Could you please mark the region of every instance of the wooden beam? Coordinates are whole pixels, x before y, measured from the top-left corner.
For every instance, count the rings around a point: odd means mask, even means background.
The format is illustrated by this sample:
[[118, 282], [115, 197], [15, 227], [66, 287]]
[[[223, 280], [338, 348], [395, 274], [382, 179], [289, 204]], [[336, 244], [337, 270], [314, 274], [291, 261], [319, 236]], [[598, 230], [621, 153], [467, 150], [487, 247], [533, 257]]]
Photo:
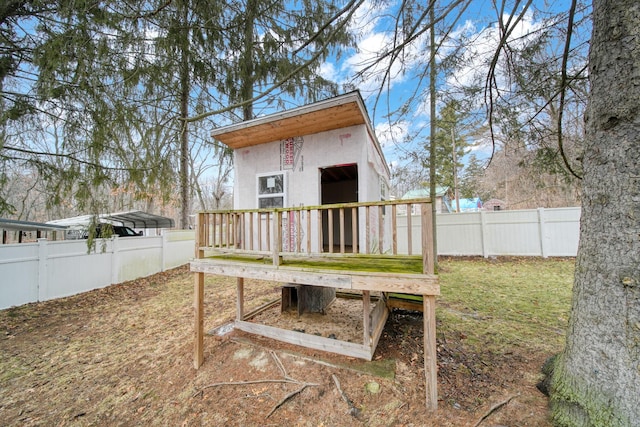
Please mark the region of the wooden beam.
[[195, 321], [194, 334], [195, 338], [194, 357], [194, 366], [196, 370], [201, 366], [204, 360], [204, 353], [203, 349], [204, 345], [204, 273], [194, 273], [194, 307]]
[[244, 316], [244, 277], [237, 277], [237, 301], [236, 320], [243, 320]]
[[398, 274], [390, 273], [370, 273], [350, 272], [351, 282], [351, 289], [387, 292], [392, 292], [414, 294], [418, 294], [439, 295], [439, 288], [437, 276], [433, 275]]
[[362, 291], [363, 307], [363, 344], [367, 346], [371, 346], [371, 316], [370, 318], [371, 310], [371, 303], [370, 292], [366, 290]]
[[190, 261], [190, 271], [234, 277], [239, 277], [268, 280], [337, 288], [413, 294], [440, 295], [437, 275], [385, 273], [315, 269], [282, 266], [276, 267], [270, 264], [263, 264], [236, 262], [225, 260], [204, 259]]
[[428, 410], [435, 412], [437, 409], [437, 360], [436, 337], [436, 325], [435, 302], [435, 296], [428, 295], [424, 295], [423, 302], [424, 336], [424, 357], [425, 371], [426, 393], [426, 405]]
[[373, 331], [372, 329], [371, 345], [372, 353], [377, 347], [378, 343], [381, 336], [389, 314], [389, 309], [385, 303], [381, 298], [376, 305], [371, 314]]
[[280, 329], [275, 327], [244, 321], [236, 321], [234, 327], [244, 331], [276, 340], [313, 349], [330, 352], [371, 361], [372, 359], [372, 352], [370, 347], [359, 344], [293, 331]]

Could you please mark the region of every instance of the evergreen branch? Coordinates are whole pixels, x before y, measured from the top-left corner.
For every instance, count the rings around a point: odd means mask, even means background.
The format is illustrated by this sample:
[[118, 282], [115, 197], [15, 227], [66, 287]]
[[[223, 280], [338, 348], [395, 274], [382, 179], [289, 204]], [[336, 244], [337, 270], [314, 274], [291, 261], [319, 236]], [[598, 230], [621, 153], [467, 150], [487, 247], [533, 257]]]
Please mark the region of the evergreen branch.
[[565, 105], [565, 99], [567, 87], [567, 74], [568, 58], [570, 50], [570, 46], [573, 30], [573, 24], [575, 15], [577, 0], [572, 0], [569, 15], [567, 27], [567, 33], [562, 60], [560, 88], [560, 95], [558, 117], [557, 121], [558, 139], [558, 145], [561, 157], [565, 165], [571, 174], [578, 179], [582, 179], [582, 177], [576, 173], [568, 161], [563, 144], [563, 134], [562, 127], [563, 113]]
[[[346, 5], [341, 9], [322, 26], [318, 30], [315, 34], [300, 46], [300, 47], [293, 51], [293, 55], [296, 55], [305, 48], [313, 43], [324, 31], [344, 14], [348, 10], [356, 3], [356, 0], [352, 0]], [[361, 1], [359, 5], [363, 3]]]
[[[315, 62], [323, 53], [325, 48], [327, 48], [333, 39], [332, 34], [311, 57], [282, 78], [274, 83], [271, 87], [251, 98], [228, 106], [218, 110], [210, 111], [195, 116], [180, 118], [187, 123], [190, 123], [202, 120], [208, 117], [226, 112], [254, 103], [259, 100], [264, 98], [272, 92], [286, 84], [292, 78], [297, 74]], [[336, 29], [337, 30], [344, 28], [357, 9], [363, 4], [365, 0], [358, 0], [358, 2]]]
[[[132, 171], [130, 170], [143, 171], [152, 170], [152, 168], [127, 168], [108, 166], [98, 163], [80, 159], [72, 154], [64, 153], [55, 153], [39, 151], [29, 150], [11, 146], [5, 145], [1, 148], [4, 150], [14, 151], [19, 153], [37, 156], [45, 156], [57, 158], [65, 158], [77, 163], [105, 170], [118, 171]], [[22, 158], [18, 158], [2, 155], [2, 158], [14, 160], [29, 160]]]

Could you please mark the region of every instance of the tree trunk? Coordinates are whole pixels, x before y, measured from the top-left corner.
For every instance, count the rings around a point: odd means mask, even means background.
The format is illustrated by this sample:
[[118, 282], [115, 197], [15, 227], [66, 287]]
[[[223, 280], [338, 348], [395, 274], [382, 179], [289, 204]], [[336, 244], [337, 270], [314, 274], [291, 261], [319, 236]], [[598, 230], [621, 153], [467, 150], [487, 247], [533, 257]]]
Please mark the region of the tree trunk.
[[571, 316], [565, 349], [555, 365], [551, 393], [552, 416], [555, 424], [563, 426], [640, 426], [640, 104], [640, 4], [635, 0], [594, 0], [593, 25], [590, 59], [591, 90], [583, 164], [584, 174], [580, 245], [577, 259]]
[[189, 116], [190, 75], [189, 68], [189, 58], [188, 53], [190, 33], [188, 23], [188, 4], [181, 3], [182, 11], [182, 22], [185, 27], [181, 30], [185, 32], [181, 48], [180, 81], [180, 170], [179, 174], [180, 186], [180, 201], [181, 205], [180, 228], [185, 229], [189, 227], [190, 200], [189, 159], [188, 123], [185, 119]]

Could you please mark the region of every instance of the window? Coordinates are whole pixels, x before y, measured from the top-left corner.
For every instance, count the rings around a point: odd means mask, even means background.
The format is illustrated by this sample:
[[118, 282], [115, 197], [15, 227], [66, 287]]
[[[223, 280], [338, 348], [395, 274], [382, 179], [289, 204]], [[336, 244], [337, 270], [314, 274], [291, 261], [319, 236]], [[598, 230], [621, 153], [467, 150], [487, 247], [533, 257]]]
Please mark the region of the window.
[[258, 208], [262, 209], [275, 208], [280, 208], [285, 206], [285, 191], [286, 185], [284, 173], [280, 172], [261, 175], [258, 175], [257, 180]]

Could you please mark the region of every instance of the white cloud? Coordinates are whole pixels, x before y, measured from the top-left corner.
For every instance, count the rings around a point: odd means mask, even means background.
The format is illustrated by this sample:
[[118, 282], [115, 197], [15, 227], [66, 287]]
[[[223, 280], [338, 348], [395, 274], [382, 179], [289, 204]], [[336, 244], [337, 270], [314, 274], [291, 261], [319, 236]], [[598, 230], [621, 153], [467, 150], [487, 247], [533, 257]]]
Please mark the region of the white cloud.
[[408, 121], [404, 121], [393, 123], [385, 121], [376, 125], [375, 130], [376, 134], [381, 145], [384, 149], [392, 147], [397, 144], [405, 142], [410, 124]]

